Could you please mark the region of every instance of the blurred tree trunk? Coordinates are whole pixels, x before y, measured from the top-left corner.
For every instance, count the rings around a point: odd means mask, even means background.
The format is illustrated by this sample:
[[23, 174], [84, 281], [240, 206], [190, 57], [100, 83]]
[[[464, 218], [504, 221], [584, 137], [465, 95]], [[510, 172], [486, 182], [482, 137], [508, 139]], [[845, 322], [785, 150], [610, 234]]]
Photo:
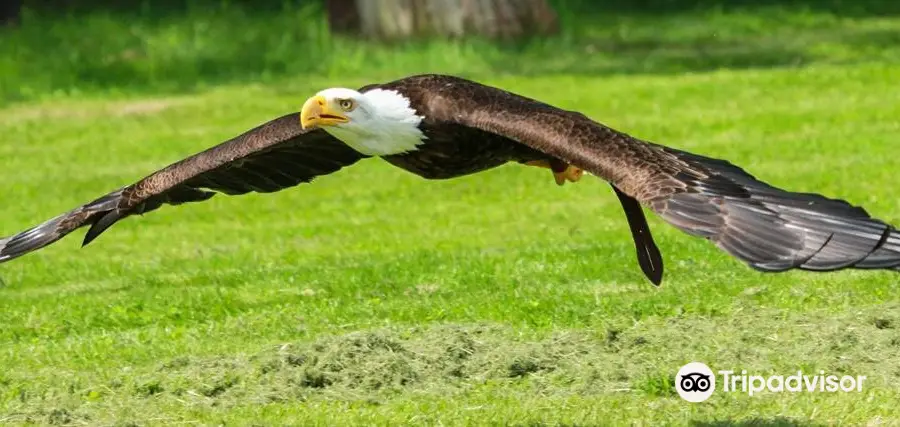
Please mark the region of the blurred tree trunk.
[[435, 36], [458, 37], [469, 35], [476, 35], [490, 38], [509, 39], [527, 36], [552, 34], [558, 30], [558, 17], [546, 0], [328, 0], [329, 20], [334, 31], [355, 33], [368, 37], [393, 40], [422, 36]]
[[18, 24], [21, 10], [23, 4], [23, 0], [0, 0], [0, 26], [7, 25], [14, 25]]
[[326, 3], [329, 24], [332, 31], [343, 33], [348, 33], [358, 31], [360, 24], [358, 11], [356, 7], [356, 0], [328, 0]]

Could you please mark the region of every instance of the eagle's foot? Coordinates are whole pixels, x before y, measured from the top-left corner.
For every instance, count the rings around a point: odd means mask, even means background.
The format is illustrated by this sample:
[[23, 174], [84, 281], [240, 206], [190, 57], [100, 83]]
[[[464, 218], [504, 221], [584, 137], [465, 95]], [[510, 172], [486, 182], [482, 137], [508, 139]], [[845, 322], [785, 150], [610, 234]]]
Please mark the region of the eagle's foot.
[[555, 181], [558, 185], [562, 185], [566, 182], [575, 182], [579, 181], [583, 174], [583, 169], [557, 161], [538, 160], [524, 163], [527, 165], [550, 169], [554, 176]]
[[558, 185], [563, 185], [567, 181], [572, 182], [576, 182], [580, 180], [583, 174], [583, 170], [574, 166], [568, 165], [564, 171], [560, 172], [554, 172], [554, 176], [555, 180]]

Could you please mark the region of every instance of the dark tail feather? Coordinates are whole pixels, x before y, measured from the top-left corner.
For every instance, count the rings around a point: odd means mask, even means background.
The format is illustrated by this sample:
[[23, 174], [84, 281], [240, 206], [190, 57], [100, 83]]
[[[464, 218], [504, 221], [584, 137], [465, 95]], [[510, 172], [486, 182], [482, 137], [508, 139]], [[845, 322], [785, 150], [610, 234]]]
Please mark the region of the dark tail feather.
[[678, 152], [680, 158], [700, 164], [715, 174], [708, 176], [683, 178], [689, 190], [651, 203], [652, 207], [667, 221], [686, 232], [709, 239], [722, 249], [758, 270], [778, 272], [796, 268], [813, 271], [830, 271], [848, 268], [900, 270], [900, 232], [893, 226], [870, 216], [865, 210], [842, 200], [832, 199], [817, 194], [788, 192], [762, 182], [733, 165], [724, 161]]
[[642, 207], [638, 201], [624, 193], [612, 184], [613, 188], [620, 201], [626, 216], [635, 245], [639, 265], [646, 276], [654, 285], [658, 286], [661, 284], [663, 273], [663, 261], [659, 250], [654, 241], [645, 217]]
[[76, 229], [86, 225], [92, 225], [84, 244], [88, 243], [96, 237], [121, 217], [116, 208], [121, 197], [121, 189], [73, 210], [53, 218], [37, 226], [12, 236], [0, 239], [0, 263], [13, 259], [44, 247], [55, 242]]

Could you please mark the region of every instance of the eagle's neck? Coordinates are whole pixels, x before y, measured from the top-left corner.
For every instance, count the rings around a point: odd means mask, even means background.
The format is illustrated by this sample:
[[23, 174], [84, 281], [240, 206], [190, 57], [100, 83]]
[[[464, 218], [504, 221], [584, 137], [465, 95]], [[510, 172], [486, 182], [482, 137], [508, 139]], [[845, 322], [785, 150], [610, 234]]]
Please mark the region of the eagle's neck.
[[362, 94], [367, 102], [360, 104], [359, 118], [341, 126], [329, 127], [325, 130], [360, 153], [372, 156], [385, 156], [414, 151], [426, 138], [419, 126], [424, 117], [417, 115], [416, 110], [411, 107], [409, 99], [394, 90], [373, 89]]

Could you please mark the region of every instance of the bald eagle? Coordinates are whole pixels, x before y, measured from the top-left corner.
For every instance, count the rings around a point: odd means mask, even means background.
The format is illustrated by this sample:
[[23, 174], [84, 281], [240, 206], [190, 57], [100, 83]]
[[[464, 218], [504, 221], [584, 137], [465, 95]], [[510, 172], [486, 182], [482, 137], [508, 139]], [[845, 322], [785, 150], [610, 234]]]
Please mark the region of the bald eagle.
[[557, 184], [580, 181], [584, 170], [610, 183], [624, 210], [637, 252], [638, 263], [651, 283], [661, 284], [664, 264], [643, 212], [644, 206], [678, 229], [705, 239], [759, 271], [776, 272], [794, 269], [826, 271], [848, 268], [900, 270], [900, 235], [895, 227], [870, 216], [863, 208], [817, 194], [791, 192], [768, 185], [733, 164], [644, 141], [598, 123], [584, 115], [458, 77], [439, 75], [419, 75], [357, 89], [333, 88], [320, 91], [305, 102], [300, 112], [284, 115], [225, 142], [177, 162], [142, 179], [13, 236], [0, 239], [0, 262], [11, 260], [55, 242], [77, 228], [90, 225], [82, 244], [87, 245], [120, 219], [158, 209], [165, 204], [176, 205], [207, 200], [217, 192], [232, 195], [273, 192], [305, 183], [370, 157], [380, 157], [391, 164], [428, 179], [447, 179], [471, 174], [513, 162], [550, 169]]

